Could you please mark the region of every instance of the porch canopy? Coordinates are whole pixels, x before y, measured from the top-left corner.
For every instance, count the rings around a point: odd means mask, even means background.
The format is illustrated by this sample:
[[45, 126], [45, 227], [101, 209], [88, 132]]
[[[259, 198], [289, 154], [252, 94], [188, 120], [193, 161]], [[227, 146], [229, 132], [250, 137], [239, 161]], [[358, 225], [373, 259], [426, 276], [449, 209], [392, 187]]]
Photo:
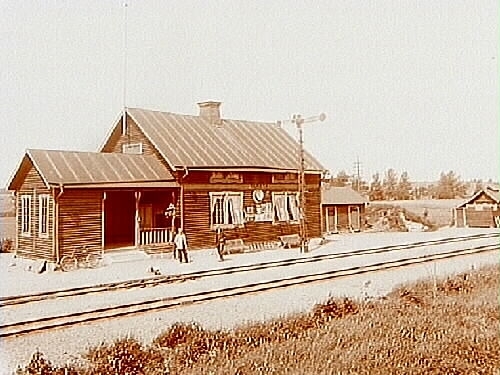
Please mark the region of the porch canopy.
[[[25, 182], [34, 169], [46, 188], [54, 192], [58, 236], [66, 239], [71, 237], [69, 228], [76, 228], [72, 233], [79, 233], [79, 237], [100, 237], [101, 248], [112, 248], [156, 242], [165, 242], [167, 229], [164, 212], [165, 208], [177, 201], [179, 185], [168, 169], [159, 159], [152, 155], [41, 150], [28, 150], [9, 185], [9, 189], [18, 191], [26, 188]], [[83, 233], [83, 222], [89, 233]]]
[[30, 162], [38, 172], [47, 188], [55, 187], [74, 188], [138, 188], [179, 187], [172, 175], [164, 165], [154, 156], [116, 153], [79, 152], [71, 151], [34, 150], [30, 149], [26, 153], [19, 167], [9, 185], [9, 190], [19, 190], [30, 167]]

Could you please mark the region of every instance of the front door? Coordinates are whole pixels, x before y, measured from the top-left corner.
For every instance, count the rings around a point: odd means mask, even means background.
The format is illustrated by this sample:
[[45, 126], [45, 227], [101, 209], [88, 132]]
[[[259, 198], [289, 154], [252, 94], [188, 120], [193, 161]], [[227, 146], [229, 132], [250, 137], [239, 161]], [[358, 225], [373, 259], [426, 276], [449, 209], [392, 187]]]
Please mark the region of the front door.
[[129, 246], [133, 246], [135, 242], [135, 199], [134, 192], [126, 191], [116, 191], [112, 192], [107, 192], [105, 202], [105, 209], [104, 222], [105, 228], [104, 232], [105, 244], [105, 248], [115, 248]]

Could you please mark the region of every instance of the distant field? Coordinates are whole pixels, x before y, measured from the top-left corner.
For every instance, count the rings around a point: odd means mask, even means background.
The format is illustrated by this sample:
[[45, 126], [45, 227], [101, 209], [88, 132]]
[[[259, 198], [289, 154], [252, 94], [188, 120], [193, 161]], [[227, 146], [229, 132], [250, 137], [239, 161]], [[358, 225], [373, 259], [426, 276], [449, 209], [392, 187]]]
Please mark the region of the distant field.
[[373, 201], [369, 203], [372, 207], [387, 205], [399, 206], [421, 217], [426, 209], [428, 213], [428, 219], [436, 224], [441, 226], [448, 225], [453, 221], [453, 208], [463, 201], [462, 199], [445, 199], [441, 200], [407, 200], [385, 201]]
[[14, 212], [15, 208], [14, 202], [11, 195], [8, 193], [0, 191], [0, 213], [13, 212]]
[[0, 238], [15, 238], [15, 217], [0, 217]]

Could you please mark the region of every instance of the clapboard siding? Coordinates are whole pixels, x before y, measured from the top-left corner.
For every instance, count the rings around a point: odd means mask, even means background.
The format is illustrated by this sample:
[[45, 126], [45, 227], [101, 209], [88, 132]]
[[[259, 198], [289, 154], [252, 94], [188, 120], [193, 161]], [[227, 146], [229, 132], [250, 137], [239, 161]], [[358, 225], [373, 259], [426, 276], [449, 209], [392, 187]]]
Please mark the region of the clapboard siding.
[[466, 216], [466, 223], [468, 227], [483, 227], [487, 228], [491, 227], [495, 227], [493, 212], [491, 209], [477, 210], [473, 208], [466, 208], [465, 212]]
[[59, 252], [61, 257], [84, 246], [88, 247], [89, 251], [101, 251], [102, 245], [101, 213], [102, 205], [102, 192], [91, 190], [66, 190], [59, 199]]
[[128, 115], [127, 118], [127, 124], [128, 130], [127, 134], [122, 134], [121, 129], [121, 122], [114, 130], [107, 144], [103, 149], [103, 152], [122, 153], [123, 145], [128, 144], [142, 143], [143, 153], [145, 155], [151, 155], [155, 157], [165, 166], [171, 171], [168, 165], [163, 158], [136, 124]]
[[[23, 182], [20, 188], [17, 192], [16, 203], [17, 208], [16, 213], [17, 227], [16, 225], [17, 237], [17, 251], [18, 255], [28, 258], [54, 260], [53, 239], [53, 215], [54, 209], [53, 198], [50, 191], [45, 185], [40, 175], [33, 165], [30, 165], [29, 169]], [[21, 196], [26, 195], [31, 196], [31, 211], [30, 224], [31, 234], [29, 237], [21, 234]], [[47, 235], [39, 235], [39, 195], [48, 195], [48, 231]]]
[[[252, 195], [254, 189], [249, 189], [247, 184], [229, 184], [225, 186], [214, 184], [211, 189], [207, 184], [185, 184], [184, 189], [184, 226], [188, 240], [191, 249], [215, 247], [215, 233], [210, 227], [210, 192], [224, 191], [243, 192], [243, 207], [255, 206]], [[277, 222], [255, 222], [249, 221], [244, 226], [224, 230], [228, 239], [241, 238], [247, 243], [275, 241], [282, 235], [299, 233], [299, 225], [295, 223]], [[306, 196], [306, 222], [309, 237], [317, 237], [321, 236], [320, 219], [320, 190], [319, 186], [308, 185]], [[272, 192], [297, 192], [297, 185], [285, 184], [274, 184], [267, 187], [263, 203], [272, 202]]]

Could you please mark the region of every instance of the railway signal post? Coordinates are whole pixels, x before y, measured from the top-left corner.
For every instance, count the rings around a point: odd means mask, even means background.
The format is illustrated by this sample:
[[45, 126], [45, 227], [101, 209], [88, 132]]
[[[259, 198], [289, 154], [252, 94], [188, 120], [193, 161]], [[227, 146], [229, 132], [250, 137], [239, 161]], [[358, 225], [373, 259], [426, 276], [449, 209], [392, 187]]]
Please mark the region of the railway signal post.
[[297, 127], [299, 134], [299, 163], [298, 174], [299, 206], [299, 227], [301, 244], [300, 245], [300, 250], [305, 253], [309, 251], [308, 246], [309, 240], [307, 230], [307, 224], [305, 220], [306, 209], [305, 198], [306, 189], [305, 176], [305, 156], [303, 134], [303, 125], [306, 123], [310, 123], [319, 121], [323, 122], [326, 118], [326, 114], [322, 113], [318, 116], [313, 116], [308, 118], [304, 118], [299, 114], [293, 115], [292, 121]]

